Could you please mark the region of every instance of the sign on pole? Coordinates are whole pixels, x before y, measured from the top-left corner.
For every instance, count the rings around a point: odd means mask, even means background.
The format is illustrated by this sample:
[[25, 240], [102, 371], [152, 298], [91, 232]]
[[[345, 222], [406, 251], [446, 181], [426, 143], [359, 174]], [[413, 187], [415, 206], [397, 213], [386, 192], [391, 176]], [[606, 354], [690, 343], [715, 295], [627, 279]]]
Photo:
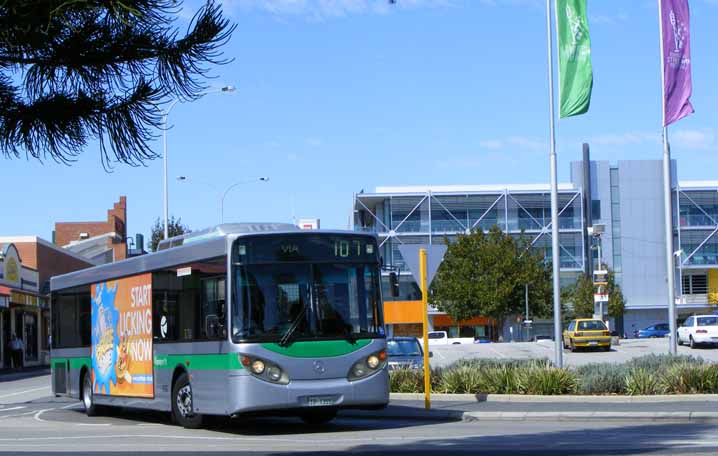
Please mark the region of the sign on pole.
[[398, 246], [403, 259], [408, 267], [417, 284], [421, 284], [419, 250], [426, 249], [427, 266], [426, 264], [427, 276], [427, 287], [431, 285], [439, 266], [442, 262], [447, 249], [446, 245], [410, 244], [403, 244]]

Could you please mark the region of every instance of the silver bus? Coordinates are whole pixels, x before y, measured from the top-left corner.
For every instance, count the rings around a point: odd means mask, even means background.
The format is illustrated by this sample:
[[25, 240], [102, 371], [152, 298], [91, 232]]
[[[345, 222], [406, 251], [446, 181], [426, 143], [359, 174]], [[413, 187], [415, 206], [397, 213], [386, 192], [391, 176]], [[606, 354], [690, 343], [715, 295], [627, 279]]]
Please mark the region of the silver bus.
[[386, 345], [382, 314], [378, 247], [374, 235], [336, 231], [303, 231], [289, 224], [245, 224], [226, 224], [162, 241], [157, 252], [54, 277], [51, 281], [52, 346], [51, 350], [52, 392], [81, 400], [88, 415], [93, 415], [108, 407], [129, 407], [171, 412], [174, 422], [186, 427], [199, 427], [206, 415], [236, 416], [259, 413], [295, 414], [311, 425], [329, 422], [341, 408], [377, 409], [385, 407], [389, 399]]

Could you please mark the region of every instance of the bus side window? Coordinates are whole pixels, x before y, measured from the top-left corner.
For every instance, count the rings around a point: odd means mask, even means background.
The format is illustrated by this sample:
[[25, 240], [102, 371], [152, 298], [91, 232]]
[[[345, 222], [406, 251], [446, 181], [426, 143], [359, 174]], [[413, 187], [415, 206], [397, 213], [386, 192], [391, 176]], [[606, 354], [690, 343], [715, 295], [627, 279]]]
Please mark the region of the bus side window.
[[226, 337], [225, 321], [226, 285], [226, 278], [223, 276], [214, 278], [204, 279], [202, 285], [202, 300], [200, 320], [203, 326], [203, 330], [207, 339], [222, 339]]

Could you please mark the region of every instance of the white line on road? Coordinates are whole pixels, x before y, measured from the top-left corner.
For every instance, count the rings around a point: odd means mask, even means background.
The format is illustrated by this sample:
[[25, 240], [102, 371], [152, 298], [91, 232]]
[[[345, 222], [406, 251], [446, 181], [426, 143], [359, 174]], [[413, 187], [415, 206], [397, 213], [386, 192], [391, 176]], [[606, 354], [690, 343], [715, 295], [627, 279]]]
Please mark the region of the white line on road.
[[5, 397], [10, 397], [24, 394], [43, 390], [49, 390], [49, 386], [43, 386], [45, 387], [36, 388], [28, 390], [21, 391], [3, 395], [0, 395], [0, 399], [7, 398]]
[[23, 409], [27, 407], [19, 406], [18, 407], [4, 408], [0, 408], [0, 412], [7, 412], [9, 411]]

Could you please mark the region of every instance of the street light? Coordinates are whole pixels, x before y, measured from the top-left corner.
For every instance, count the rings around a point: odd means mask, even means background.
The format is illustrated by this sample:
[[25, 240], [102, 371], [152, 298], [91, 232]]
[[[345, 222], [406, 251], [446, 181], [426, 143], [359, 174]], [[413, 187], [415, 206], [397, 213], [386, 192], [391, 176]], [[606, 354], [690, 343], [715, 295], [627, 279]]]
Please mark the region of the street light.
[[223, 223], [224, 213], [224, 201], [228, 193], [234, 188], [242, 184], [249, 183], [257, 181], [262, 182], [268, 182], [270, 177], [261, 177], [257, 179], [245, 180], [236, 182], [227, 187], [223, 194], [221, 198], [220, 209], [220, 223]]
[[[221, 195], [220, 204], [220, 223], [223, 223], [224, 211], [224, 201], [228, 193], [234, 188], [240, 185], [245, 184], [256, 182], [267, 182], [271, 179], [268, 177], [258, 177], [260, 178], [243, 179], [235, 182], [228, 186]], [[181, 175], [176, 177], [176, 180], [180, 182], [191, 182], [193, 181], [190, 177]], [[208, 186], [219, 193], [216, 186], [210, 183], [202, 181], [194, 181]]]
[[[171, 111], [180, 99], [175, 99], [170, 104], [163, 114], [163, 174], [164, 192], [163, 201], [164, 223], [164, 237], [166, 240], [169, 236], [169, 229], [168, 224], [169, 218], [168, 195], [168, 168], [167, 145], [167, 127], [168, 117]], [[199, 97], [215, 93], [229, 93], [233, 92], [237, 89], [233, 85], [228, 85], [218, 89], [206, 91], [199, 94]]]

